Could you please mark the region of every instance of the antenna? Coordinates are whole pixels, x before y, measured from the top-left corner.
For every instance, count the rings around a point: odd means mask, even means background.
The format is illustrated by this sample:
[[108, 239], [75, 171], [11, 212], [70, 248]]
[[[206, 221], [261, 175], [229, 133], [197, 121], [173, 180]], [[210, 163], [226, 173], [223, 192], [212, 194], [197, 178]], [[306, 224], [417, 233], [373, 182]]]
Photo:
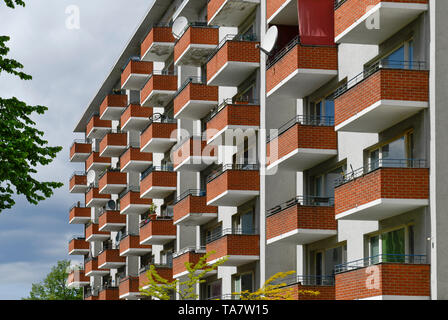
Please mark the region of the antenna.
[[89, 185], [89, 186], [95, 183], [96, 177], [96, 172], [92, 170], [90, 170], [87, 175], [87, 185]]
[[115, 210], [116, 206], [116, 204], [114, 200], [109, 200], [107, 203], [106, 208], [109, 210]]
[[264, 39], [260, 45], [259, 44], [259, 49], [264, 53], [267, 55], [270, 55], [278, 39], [278, 28], [275, 26], [271, 26], [268, 30], [265, 35]]
[[172, 29], [172, 33], [175, 39], [179, 39], [187, 26], [188, 26], [188, 22], [189, 23], [187, 18], [183, 16], [177, 17], [173, 24]]

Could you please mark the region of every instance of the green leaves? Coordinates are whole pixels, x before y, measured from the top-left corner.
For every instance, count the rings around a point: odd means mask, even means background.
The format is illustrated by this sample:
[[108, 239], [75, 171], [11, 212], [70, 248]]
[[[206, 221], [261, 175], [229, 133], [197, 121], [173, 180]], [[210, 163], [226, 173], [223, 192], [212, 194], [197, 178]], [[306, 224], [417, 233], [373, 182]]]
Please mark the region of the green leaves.
[[15, 8], [15, 5], [19, 5], [25, 7], [25, 2], [21, 0], [4, 0], [5, 4], [9, 7], [11, 8]]

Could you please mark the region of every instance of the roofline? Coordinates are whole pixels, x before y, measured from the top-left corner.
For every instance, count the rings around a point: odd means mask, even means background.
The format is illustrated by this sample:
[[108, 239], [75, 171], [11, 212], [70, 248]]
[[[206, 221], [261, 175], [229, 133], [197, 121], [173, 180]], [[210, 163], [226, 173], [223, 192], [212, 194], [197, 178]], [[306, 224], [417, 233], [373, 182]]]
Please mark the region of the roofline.
[[161, 0], [155, 0], [149, 8], [145, 16], [139, 25], [115, 64], [110, 71], [106, 79], [91, 101], [88, 107], [79, 121], [74, 130], [75, 133], [85, 133], [85, 128], [92, 115], [99, 112], [99, 108], [102, 101], [109, 92], [111, 92], [118, 79], [121, 77], [121, 71], [125, 64], [129, 59], [132, 56], [137, 54], [140, 55], [140, 45], [150, 30], [149, 30], [154, 23], [158, 23], [171, 4], [171, 1]]

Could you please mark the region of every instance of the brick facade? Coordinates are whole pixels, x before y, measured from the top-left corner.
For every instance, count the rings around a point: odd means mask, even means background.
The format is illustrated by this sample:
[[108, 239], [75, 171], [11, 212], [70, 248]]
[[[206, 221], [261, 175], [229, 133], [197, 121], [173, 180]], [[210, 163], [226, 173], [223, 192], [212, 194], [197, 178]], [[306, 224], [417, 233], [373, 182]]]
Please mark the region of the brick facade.
[[202, 84], [190, 83], [174, 98], [174, 113], [175, 115], [180, 112], [183, 107], [190, 101], [218, 101], [218, 86], [209, 86]]
[[177, 61], [187, 49], [191, 45], [197, 44], [204, 45], [218, 45], [219, 41], [219, 28], [201, 27], [196, 27], [190, 26], [176, 43], [174, 49], [174, 61]]
[[85, 235], [86, 239], [93, 235], [110, 235], [110, 232], [103, 231], [99, 231], [99, 224], [91, 223], [85, 229]]
[[91, 131], [95, 128], [111, 128], [112, 124], [112, 121], [108, 120], [102, 120], [98, 117], [100, 116], [93, 116], [87, 124], [86, 129], [86, 134], [89, 135]]
[[117, 171], [109, 171], [104, 174], [99, 180], [99, 189], [100, 191], [108, 185], [126, 185], [127, 183], [127, 175], [128, 174]]
[[194, 196], [190, 195], [179, 202], [174, 205], [173, 213], [174, 217], [174, 222], [179, 220], [191, 213], [218, 213], [218, 207], [214, 206], [206, 206], [206, 196]]
[[137, 105], [129, 105], [126, 109], [121, 116], [120, 123], [121, 127], [122, 127], [132, 118], [140, 118], [149, 119], [153, 114], [153, 109], [151, 108], [144, 107]]
[[[266, 18], [269, 19], [271, 18], [274, 13], [276, 13], [279, 8], [283, 5], [284, 5], [287, 0], [266, 0]], [[294, 1], [299, 1], [297, 0], [291, 0]]]
[[69, 221], [70, 221], [74, 218], [81, 217], [86, 218], [90, 218], [91, 216], [91, 208], [75, 207], [74, 207], [70, 210], [69, 217]]
[[152, 249], [152, 245], [141, 245], [140, 242], [140, 237], [135, 235], [129, 235], [120, 241], [119, 247], [120, 255], [121, 255], [125, 252], [130, 249], [145, 249], [149, 250]]
[[108, 210], [101, 215], [100, 215], [98, 220], [99, 222], [99, 229], [102, 229], [105, 225], [110, 224], [121, 224], [126, 225], [126, 217], [125, 215], [121, 215], [119, 211]]
[[143, 161], [148, 162], [148, 163], [153, 161], [153, 155], [152, 153], [142, 152], [141, 153], [140, 148], [130, 148], [120, 156], [120, 164], [121, 168], [124, 168], [129, 162], [134, 161]]
[[173, 221], [174, 220], [152, 220], [146, 224], [142, 227], [140, 229], [140, 242], [150, 237], [151, 236], [175, 236], [176, 234], [176, 226], [174, 226]]
[[140, 194], [143, 194], [152, 187], [177, 187], [177, 172], [159, 171], [154, 171], [151, 173], [140, 182]]
[[101, 252], [98, 257], [98, 266], [102, 266], [106, 263], [126, 263], [126, 258], [124, 257], [120, 257], [118, 249], [108, 249]]
[[85, 195], [85, 203], [88, 204], [91, 200], [96, 199], [109, 199], [112, 197], [108, 194], [100, 194], [99, 192], [99, 188], [91, 188]]
[[77, 174], [73, 175], [71, 179], [70, 178], [69, 186], [69, 190], [71, 190], [76, 186], [78, 185], [85, 186], [87, 185], [87, 176], [85, 175], [75, 175]]
[[111, 94], [113, 95], [109, 95], [105, 98], [100, 106], [100, 115], [103, 115], [107, 108], [115, 108], [113, 107], [126, 108], [128, 99], [127, 95], [119, 95]]
[[72, 239], [69, 243], [69, 252], [71, 252], [74, 250], [89, 250], [90, 248], [90, 244], [83, 239]]
[[99, 154], [99, 152], [92, 152], [85, 162], [85, 169], [88, 170], [92, 164], [97, 163], [101, 163], [110, 165], [111, 163], [111, 158], [109, 157], [101, 157]]
[[120, 281], [119, 288], [119, 295], [120, 297], [127, 294], [132, 293], [139, 293], [139, 277], [132, 277], [128, 276]]
[[175, 168], [179, 167], [178, 166], [189, 158], [194, 157], [215, 157], [217, 153], [217, 146], [211, 145], [207, 145], [206, 141], [199, 139], [195, 139], [191, 138], [184, 143], [178, 148], [172, 152], [172, 156], [174, 167]]
[[72, 157], [76, 154], [90, 154], [92, 151], [92, 145], [89, 143], [76, 143], [76, 142], [71, 146], [70, 151], [70, 158], [74, 158]]
[[260, 252], [259, 235], [226, 235], [214, 241], [207, 244], [206, 247], [206, 252], [215, 251], [215, 253], [210, 255], [206, 261], [209, 262], [227, 256], [237, 255], [246, 256], [259, 256]]
[[[177, 91], [177, 75], [152, 75], [149, 80], [141, 91], [141, 105], [143, 105], [145, 101], [148, 97], [153, 91]], [[149, 106], [152, 107], [154, 106]]]
[[152, 74], [153, 70], [153, 62], [142, 61], [138, 61], [130, 60], [128, 64], [121, 74], [121, 84], [122, 88], [123, 86], [129, 78], [130, 76], [135, 74], [144, 75], [148, 75]]
[[102, 154], [107, 147], [110, 146], [127, 146], [127, 133], [109, 133], [104, 136], [100, 143], [100, 154]]
[[141, 52], [140, 56], [143, 57], [153, 44], [162, 42], [163, 43], [174, 43], [175, 40], [172, 34], [172, 28], [170, 27], [153, 27], [141, 45]]
[[[156, 266], [155, 270], [158, 274], [160, 276], [164, 279], [168, 280], [170, 282], [174, 281], [173, 280], [173, 268]], [[139, 287], [144, 287], [148, 282], [147, 271], [145, 271], [140, 273], [139, 278]]]
[[140, 198], [140, 193], [138, 192], [133, 192], [131, 191], [126, 193], [123, 197], [119, 199], [121, 211], [130, 205], [151, 205], [152, 203], [152, 199], [150, 199]]
[[141, 134], [140, 139], [140, 146], [143, 147], [154, 138], [163, 138], [167, 139], [172, 138], [176, 139], [177, 137], [176, 133], [177, 127], [177, 123], [153, 123]]
[[[327, 286], [307, 285], [295, 284], [285, 288], [287, 293], [292, 293], [292, 298], [295, 300], [335, 300], [335, 286]], [[311, 291], [318, 292], [318, 295], [308, 294], [302, 291]]]
[[173, 275], [175, 276], [182, 273], [187, 271], [187, 269], [185, 265], [185, 263], [192, 263], [192, 266], [196, 265], [199, 261], [204, 255], [203, 253], [187, 252], [183, 254], [174, 258], [173, 259]]

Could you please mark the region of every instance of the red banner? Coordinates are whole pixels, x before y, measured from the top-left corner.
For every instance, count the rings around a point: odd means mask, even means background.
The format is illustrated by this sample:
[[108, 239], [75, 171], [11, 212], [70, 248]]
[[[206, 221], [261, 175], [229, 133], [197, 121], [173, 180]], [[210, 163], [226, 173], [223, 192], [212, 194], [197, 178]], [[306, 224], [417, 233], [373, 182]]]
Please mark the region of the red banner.
[[298, 0], [299, 30], [301, 42], [302, 44], [315, 45], [334, 45], [334, 0]]

